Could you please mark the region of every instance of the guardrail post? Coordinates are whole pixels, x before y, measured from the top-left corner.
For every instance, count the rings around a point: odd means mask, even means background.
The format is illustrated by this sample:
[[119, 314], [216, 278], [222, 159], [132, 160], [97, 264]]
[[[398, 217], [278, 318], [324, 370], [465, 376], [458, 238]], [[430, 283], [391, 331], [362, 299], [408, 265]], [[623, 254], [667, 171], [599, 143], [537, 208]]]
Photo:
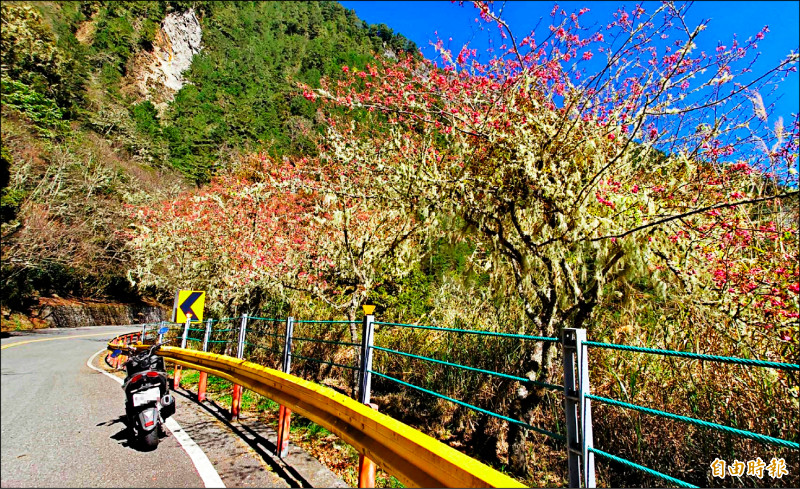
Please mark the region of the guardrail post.
[[[173, 378], [173, 384], [174, 388], [180, 387], [180, 383], [182, 367], [178, 364], [174, 365]], [[191, 315], [187, 314], [187, 318], [184, 327], [181, 343], [181, 348], [186, 348], [187, 339], [188, 331], [190, 325], [191, 319]]]
[[[198, 401], [203, 401], [206, 399], [207, 377], [207, 372], [201, 371], [199, 375], [198, 392]], [[208, 318], [206, 325], [202, 349], [203, 352], [207, 352], [209, 338], [211, 332], [212, 320]]]
[[[374, 488], [375, 486], [376, 463], [361, 453], [359, 456], [359, 471], [358, 488]], [[377, 411], [378, 407], [375, 403], [367, 403], [368, 406]]]
[[585, 343], [586, 339], [586, 329], [578, 329], [576, 332], [576, 354], [579, 376], [579, 394], [581, 429], [581, 446], [583, 467], [582, 465], [584, 487], [589, 488], [596, 488], [595, 474], [594, 453], [588, 450], [593, 447], [593, 437], [591, 407], [591, 400], [585, 397], [590, 393], [590, 387], [588, 361], [588, 347]]
[[[243, 313], [240, 325], [237, 346], [237, 358], [242, 360], [244, 352], [246, 330], [247, 324], [247, 314]], [[240, 407], [242, 392], [242, 385], [234, 384], [233, 389], [231, 411], [231, 415], [233, 419], [239, 419]]]
[[[277, 455], [282, 458], [288, 455], [288, 448], [291, 417], [291, 410], [286, 406], [280, 404], [277, 440], [276, 447]], [[294, 318], [290, 316], [286, 319], [285, 336], [282, 369], [283, 373], [290, 373], [291, 363], [291, 356]]]
[[569, 474], [569, 486], [595, 488], [594, 454], [588, 450], [593, 446], [591, 407], [590, 400], [586, 398], [590, 388], [588, 362], [588, 349], [585, 344], [587, 332], [583, 329], [565, 328], [562, 332], [562, 340], [564, 371], [565, 410], [567, 429], [567, 443]]
[[366, 404], [370, 404], [371, 392], [371, 375], [373, 350], [374, 322], [374, 315], [368, 313], [364, 318], [362, 332], [361, 359], [360, 365], [359, 402]]
[[567, 452], [569, 475], [569, 488], [580, 488], [580, 457], [582, 452], [578, 424], [578, 407], [579, 399], [576, 387], [577, 375], [574, 355], [577, 349], [577, 338], [576, 329], [565, 328], [562, 332], [562, 350], [563, 356], [565, 408], [567, 439]]

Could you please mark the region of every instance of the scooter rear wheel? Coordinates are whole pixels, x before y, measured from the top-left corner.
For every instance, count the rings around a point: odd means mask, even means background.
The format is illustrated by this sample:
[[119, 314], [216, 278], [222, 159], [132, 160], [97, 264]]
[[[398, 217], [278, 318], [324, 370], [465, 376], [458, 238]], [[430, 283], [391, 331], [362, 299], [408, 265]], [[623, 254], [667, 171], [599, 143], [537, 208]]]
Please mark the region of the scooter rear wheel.
[[142, 447], [146, 450], [155, 450], [159, 443], [158, 429], [157, 428], [145, 433], [141, 438], [141, 443]]

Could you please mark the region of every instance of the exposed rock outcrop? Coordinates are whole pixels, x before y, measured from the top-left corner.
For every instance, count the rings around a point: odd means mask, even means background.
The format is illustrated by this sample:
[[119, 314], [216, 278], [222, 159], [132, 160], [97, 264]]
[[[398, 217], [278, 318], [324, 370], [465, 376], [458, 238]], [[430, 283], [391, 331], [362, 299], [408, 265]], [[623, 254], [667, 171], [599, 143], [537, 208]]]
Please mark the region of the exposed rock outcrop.
[[58, 298], [40, 298], [39, 308], [35, 311], [36, 319], [45, 321], [49, 327], [69, 328], [86, 326], [138, 324], [162, 321], [167, 319], [169, 311], [159, 306], [141, 303], [133, 303], [129, 304], [70, 300]]
[[186, 84], [183, 74], [191, 65], [193, 56], [201, 51], [202, 29], [193, 8], [184, 12], [174, 12], [167, 15], [156, 35], [151, 52], [142, 52], [134, 58], [129, 74], [129, 92], [132, 88], [140, 98], [151, 101], [157, 106], [163, 106], [174, 98], [174, 94]]

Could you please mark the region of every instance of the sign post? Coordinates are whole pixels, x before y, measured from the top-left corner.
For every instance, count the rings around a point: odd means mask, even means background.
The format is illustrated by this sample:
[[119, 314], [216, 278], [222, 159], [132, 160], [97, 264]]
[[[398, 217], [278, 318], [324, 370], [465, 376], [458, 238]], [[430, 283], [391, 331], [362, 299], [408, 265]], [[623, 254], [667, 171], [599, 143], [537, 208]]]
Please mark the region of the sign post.
[[[178, 323], [184, 323], [184, 329], [181, 344], [181, 348], [186, 348], [188, 329], [191, 321], [202, 322], [203, 318], [205, 295], [205, 291], [187, 290], [178, 289], [176, 292], [173, 310], [173, 314], [172, 321]], [[174, 365], [173, 387], [177, 389], [180, 385], [181, 369], [179, 365]]]
[[[181, 348], [186, 348], [188, 330], [191, 322], [192, 314], [188, 313], [185, 321], [184, 328], [181, 341]], [[176, 364], [174, 367], [173, 382], [174, 389], [180, 386], [181, 373], [182, 367]]]
[[[207, 377], [208, 374], [205, 372], [200, 372], [199, 378], [198, 393], [198, 401], [203, 401], [206, 399]], [[205, 333], [203, 343], [203, 352], [208, 352], [208, 343], [210, 336], [212, 325], [212, 320], [208, 319], [206, 323]]]

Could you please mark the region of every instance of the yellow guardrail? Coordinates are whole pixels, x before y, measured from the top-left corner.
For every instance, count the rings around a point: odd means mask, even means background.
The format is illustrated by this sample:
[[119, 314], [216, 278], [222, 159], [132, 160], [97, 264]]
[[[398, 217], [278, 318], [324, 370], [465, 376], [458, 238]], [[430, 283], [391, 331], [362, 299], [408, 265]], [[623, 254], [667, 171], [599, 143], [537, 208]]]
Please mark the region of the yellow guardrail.
[[[226, 356], [174, 347], [161, 346], [159, 354], [177, 364], [229, 380], [284, 405], [335, 434], [366, 457], [372, 460], [407, 486], [426, 487], [525, 487], [515, 480], [415, 429], [331, 389], [283, 372], [250, 362]], [[120, 345], [109, 342], [109, 350]]]

